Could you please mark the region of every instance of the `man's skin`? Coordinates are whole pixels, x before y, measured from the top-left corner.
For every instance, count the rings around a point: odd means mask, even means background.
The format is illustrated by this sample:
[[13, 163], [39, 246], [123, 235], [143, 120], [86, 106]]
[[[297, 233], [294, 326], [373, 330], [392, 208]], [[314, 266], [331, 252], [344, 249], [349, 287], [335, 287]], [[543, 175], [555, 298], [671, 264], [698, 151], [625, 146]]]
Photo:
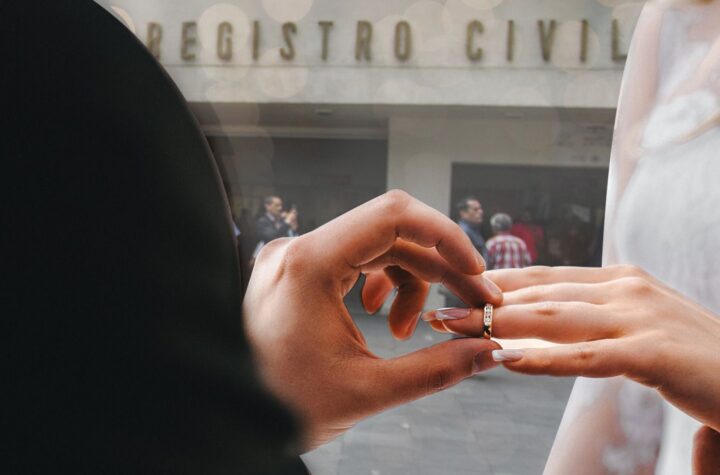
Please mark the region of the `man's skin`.
[[391, 191], [300, 237], [274, 240], [266, 246], [258, 257], [243, 305], [246, 330], [263, 378], [268, 385], [300, 418], [304, 431], [304, 447], [311, 448], [339, 435], [361, 419], [399, 404], [411, 401], [448, 387], [471, 375], [495, 366], [490, 353], [499, 347], [498, 343], [479, 338], [451, 340], [392, 360], [383, 360], [371, 353], [343, 303], [343, 298], [363, 273], [368, 277], [361, 295], [366, 309], [372, 313], [378, 310], [394, 287], [399, 290], [388, 317], [389, 329], [396, 338], [405, 339], [411, 336], [417, 324], [431, 282], [441, 282], [473, 305], [499, 304], [503, 298], [498, 289], [481, 276], [485, 264], [464, 232], [447, 217], [400, 191]]

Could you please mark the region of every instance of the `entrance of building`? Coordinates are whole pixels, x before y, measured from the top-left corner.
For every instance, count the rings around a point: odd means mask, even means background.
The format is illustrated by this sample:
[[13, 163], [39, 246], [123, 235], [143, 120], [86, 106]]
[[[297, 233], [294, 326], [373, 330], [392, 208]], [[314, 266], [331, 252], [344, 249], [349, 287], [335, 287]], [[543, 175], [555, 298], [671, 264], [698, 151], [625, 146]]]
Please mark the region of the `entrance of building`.
[[484, 209], [483, 234], [488, 239], [492, 234], [489, 224], [491, 216], [499, 212], [507, 213], [516, 221], [523, 221], [523, 215], [530, 215], [534, 223], [541, 227], [545, 237], [537, 264], [554, 265], [600, 265], [603, 224], [608, 172], [606, 168], [575, 168], [567, 167], [486, 165], [457, 163], [452, 166], [452, 200], [451, 209], [455, 210], [455, 204], [467, 196], [474, 196], [481, 202]]

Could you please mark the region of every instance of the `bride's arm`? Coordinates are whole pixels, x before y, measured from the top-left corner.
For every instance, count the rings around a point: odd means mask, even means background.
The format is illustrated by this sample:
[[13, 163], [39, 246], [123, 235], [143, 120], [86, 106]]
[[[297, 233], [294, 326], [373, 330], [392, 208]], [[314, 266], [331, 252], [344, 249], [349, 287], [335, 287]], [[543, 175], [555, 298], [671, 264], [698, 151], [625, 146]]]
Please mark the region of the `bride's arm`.
[[[605, 379], [577, 378], [545, 468], [545, 475], [560, 475], [576, 472], [580, 466], [587, 475], [601, 475], [618, 473], [653, 474], [659, 446], [662, 420], [662, 408], [660, 397], [654, 392], [622, 377]], [[646, 119], [655, 104], [659, 77], [658, 55], [662, 9], [647, 3], [638, 21], [623, 78], [614, 133], [607, 200], [605, 237], [603, 254], [605, 265], [616, 261], [613, 236], [615, 208], [633, 173], [639, 154], [639, 146]], [[645, 429], [633, 430], [636, 417], [643, 417]]]
[[640, 153], [640, 142], [648, 116], [655, 104], [659, 79], [659, 58], [660, 28], [664, 11], [652, 3], [647, 3], [644, 7], [636, 26], [624, 73], [620, 92], [613, 138], [609, 171], [603, 255], [605, 265], [617, 262], [613, 239], [615, 208], [633, 173]]

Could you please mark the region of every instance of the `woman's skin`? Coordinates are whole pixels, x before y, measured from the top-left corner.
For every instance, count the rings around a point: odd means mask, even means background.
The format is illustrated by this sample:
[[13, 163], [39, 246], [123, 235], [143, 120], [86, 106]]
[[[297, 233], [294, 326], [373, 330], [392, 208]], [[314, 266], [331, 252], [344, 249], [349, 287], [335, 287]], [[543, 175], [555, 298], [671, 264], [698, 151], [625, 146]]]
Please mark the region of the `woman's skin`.
[[720, 434], [705, 425], [695, 435], [693, 449], [693, 475], [716, 475], [720, 470]]
[[[494, 357], [509, 369], [522, 373], [567, 376], [609, 377], [622, 375], [655, 389], [672, 404], [716, 431], [720, 430], [720, 320], [709, 311], [634, 266], [611, 266], [603, 268], [533, 268], [492, 271], [484, 274], [504, 290], [504, 302], [494, 311], [493, 332], [497, 338], [537, 338], [564, 344], [544, 349], [506, 350], [495, 352]], [[469, 317], [441, 322], [448, 331], [477, 337], [482, 331], [482, 308], [471, 310]], [[429, 320], [437, 319], [438, 312], [431, 312], [425, 317]]]
[[397, 339], [409, 338], [415, 329], [431, 282], [442, 282], [471, 305], [480, 306], [487, 301], [500, 304], [503, 298], [498, 288], [482, 277], [484, 263], [462, 230], [447, 217], [400, 191], [392, 191], [345, 214], [312, 232], [297, 238], [275, 240], [264, 247], [256, 262], [243, 305], [247, 334], [262, 377], [271, 390], [299, 415], [304, 432], [304, 448], [312, 448], [340, 434], [362, 418], [448, 387], [475, 373], [496, 366], [491, 354], [500, 345], [485, 339], [464, 339], [448, 341], [390, 360], [380, 359], [371, 352], [344, 305], [343, 298], [363, 273], [368, 276], [361, 296], [367, 311], [376, 312], [394, 287], [399, 290], [388, 318], [390, 330]]

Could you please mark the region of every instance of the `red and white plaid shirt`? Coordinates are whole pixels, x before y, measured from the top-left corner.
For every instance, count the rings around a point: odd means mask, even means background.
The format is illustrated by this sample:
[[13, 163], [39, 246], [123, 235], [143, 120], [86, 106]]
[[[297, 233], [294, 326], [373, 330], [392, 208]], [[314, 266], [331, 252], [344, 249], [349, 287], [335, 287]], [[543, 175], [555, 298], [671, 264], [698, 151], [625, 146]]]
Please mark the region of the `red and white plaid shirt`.
[[531, 258], [526, 245], [522, 239], [512, 235], [503, 233], [505, 234], [499, 234], [487, 241], [488, 257], [489, 255], [488, 269], [521, 268], [531, 265]]

